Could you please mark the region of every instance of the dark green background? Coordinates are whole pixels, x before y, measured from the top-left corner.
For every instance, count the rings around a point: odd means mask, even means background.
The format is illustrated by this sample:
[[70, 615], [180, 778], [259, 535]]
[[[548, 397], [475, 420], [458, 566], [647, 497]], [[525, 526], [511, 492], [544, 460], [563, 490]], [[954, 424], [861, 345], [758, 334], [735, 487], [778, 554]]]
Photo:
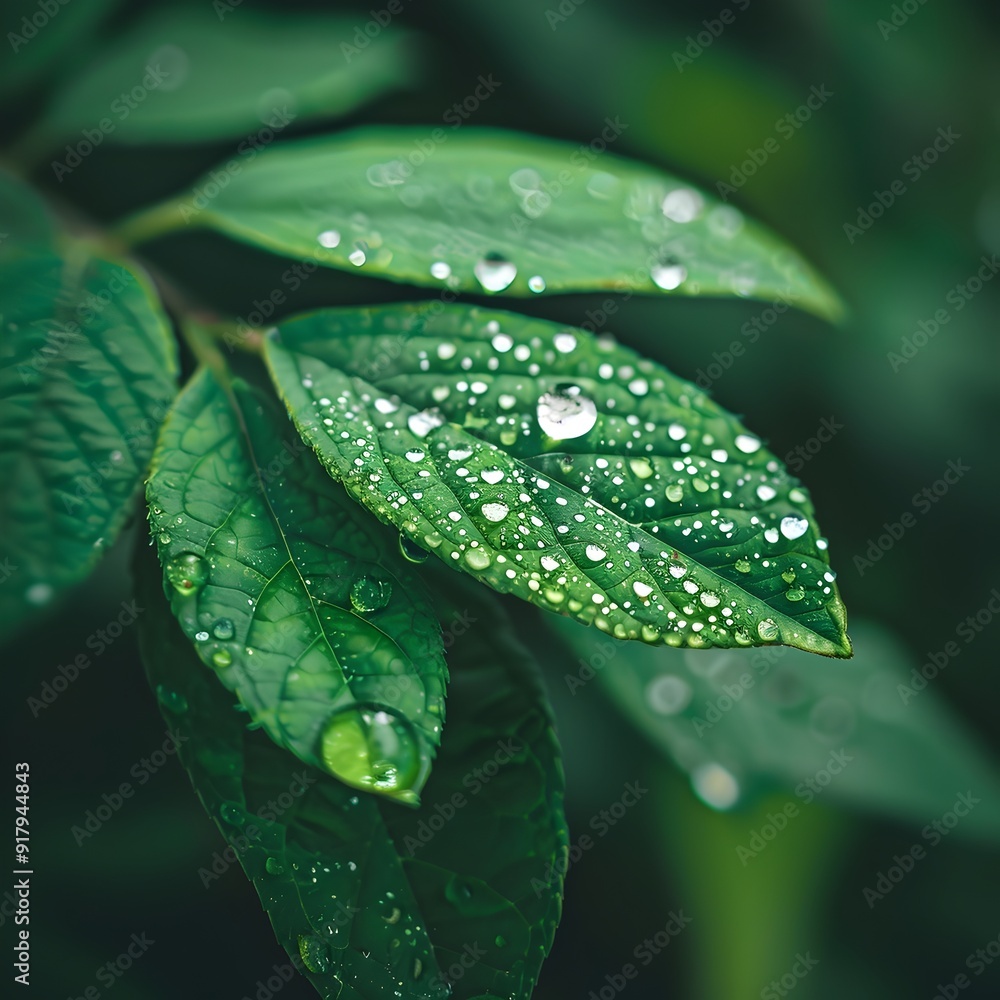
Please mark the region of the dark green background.
[[[875, 22], [892, 14], [890, 3], [753, 2], [681, 73], [673, 58], [726, 4], [586, 0], [553, 29], [543, 3], [410, 2], [386, 30], [409, 28], [423, 34], [427, 56], [423, 82], [340, 123], [438, 123], [490, 72], [502, 84], [471, 120], [587, 143], [615, 116], [629, 125], [614, 150], [666, 167], [711, 189], [819, 85], [834, 95], [742, 187], [735, 202], [804, 250], [844, 293], [853, 317], [840, 329], [788, 312], [714, 384], [712, 394], [783, 454], [812, 438], [824, 417], [844, 427], [800, 472], [813, 494], [850, 616], [877, 621], [903, 638], [917, 659], [942, 647], [1000, 584], [997, 555], [998, 282], [988, 285], [896, 374], [886, 357], [1000, 246], [1000, 12], [994, 3], [928, 1], [885, 40]], [[571, 698], [561, 678], [569, 666], [556, 646], [543, 652], [566, 755], [571, 839], [635, 779], [654, 789], [569, 872], [563, 924], [535, 995], [544, 998], [585, 997], [633, 959], [632, 950], [680, 908], [696, 920], [625, 989], [628, 997], [752, 998], [809, 950], [821, 964], [793, 990], [796, 998], [928, 997], [963, 970], [966, 956], [1000, 935], [1000, 854], [950, 837], [872, 911], [860, 890], [919, 837], [919, 830], [819, 806], [745, 870], [733, 850], [761, 820], [757, 813], [712, 814], [693, 799], [679, 776], [626, 728], [593, 685]], [[32, 770], [34, 996], [63, 1000], [96, 985], [113, 998], [241, 998], [287, 959], [274, 940], [252, 888], [235, 866], [205, 890], [196, 872], [225, 847], [174, 761], [163, 768], [94, 836], [77, 848], [69, 828], [130, 776], [132, 766], [163, 743], [164, 727], [138, 661], [133, 627], [35, 719], [25, 704], [130, 598], [128, 547], [146, 542], [140, 512], [133, 527], [93, 580], [69, 598], [52, 622], [6, 652], [9, 760], [29, 759]], [[34, 178], [54, 195], [108, 219], [184, 188], [231, 151], [225, 144], [185, 149], [100, 149], [59, 186], [44, 163]], [[625, 302], [609, 328], [685, 377], [694, 378], [765, 308], [761, 303], [645, 300]], [[244, 316], [258, 290], [274, 289], [288, 263], [207, 234], [160, 241], [148, 253], [206, 304]], [[996, 750], [1000, 621], [983, 631], [934, 685]], [[853, 560], [955, 458], [972, 469], [876, 566], [859, 576]], [[286, 310], [343, 302], [374, 302], [422, 293], [334, 272], [312, 276]], [[842, 227], [898, 177], [909, 190], [851, 245]], [[143, 931], [157, 944], [109, 991], [95, 973]], [[579, 325], [601, 299], [563, 296], [513, 306]], [[906, 177], [902, 165], [932, 142], [940, 127], [962, 137], [917, 182]], [[38, 87], [2, 109], [4, 135], [14, 136], [43, 105], [47, 91]], [[985, 998], [1000, 993], [1000, 962], [960, 995]], [[122, 3], [106, 29], [119, 30], [141, 7]], [[313, 996], [303, 979], [285, 986], [281, 998]], [[61, 65], [65, 73], [89, 54], [78, 46]], [[369, 19], [370, 5], [356, 7], [359, 26]]]

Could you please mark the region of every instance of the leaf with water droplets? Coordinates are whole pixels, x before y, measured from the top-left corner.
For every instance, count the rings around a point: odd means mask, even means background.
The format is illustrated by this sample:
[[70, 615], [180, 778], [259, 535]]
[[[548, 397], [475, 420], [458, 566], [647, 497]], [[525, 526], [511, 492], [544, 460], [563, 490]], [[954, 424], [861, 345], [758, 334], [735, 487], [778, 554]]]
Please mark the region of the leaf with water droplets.
[[[994, 760], [967, 734], [968, 726], [942, 702], [911, 656], [890, 632], [871, 622], [855, 625], [856, 657], [831, 669], [817, 671], [811, 657], [796, 649], [669, 651], [636, 645], [596, 647], [592, 633], [566, 620], [552, 617], [549, 624], [569, 645], [566, 676], [573, 692], [594, 676], [633, 725], [688, 773], [695, 792], [708, 806], [724, 810], [783, 787], [801, 801], [828, 800], [924, 826], [951, 810], [958, 794], [968, 791], [982, 801], [959, 824], [960, 835], [1000, 841], [1000, 780]], [[601, 667], [587, 674], [579, 665], [601, 662]]]
[[768, 231], [729, 206], [656, 169], [609, 154], [593, 160], [571, 145], [496, 130], [368, 129], [268, 148], [229, 181], [203, 212], [182, 198], [156, 217], [166, 225], [192, 220], [269, 250], [324, 265], [401, 282], [468, 292], [515, 295], [607, 290], [658, 295], [730, 296], [787, 301], [825, 318], [839, 318], [843, 308], [836, 294], [799, 255]]
[[396, 538], [364, 514], [325, 473], [274, 403], [238, 385], [230, 396], [203, 370], [185, 388], [162, 428], [147, 488], [151, 531], [157, 542], [172, 609], [200, 656], [275, 741], [312, 766], [322, 767], [352, 786], [413, 804], [426, 780], [442, 729], [446, 673], [440, 629], [419, 578], [398, 552]]
[[[257, 889], [280, 942], [322, 997], [375, 1000], [398, 995], [429, 1000], [464, 1000], [483, 995], [528, 1000], [559, 920], [568, 837], [563, 812], [563, 775], [550, 712], [533, 663], [490, 596], [462, 588], [441, 611], [457, 636], [449, 651], [456, 669], [449, 691], [449, 723], [421, 808], [407, 811], [374, 796], [360, 795], [322, 771], [306, 767], [259, 732], [249, 732], [233, 709], [232, 697], [201, 665], [164, 603], [155, 566], [144, 564], [139, 572], [143, 658], [166, 720], [179, 739], [179, 755], [207, 811], [212, 815]], [[208, 883], [218, 876], [203, 868], [199, 874]]]
[[77, 243], [62, 257], [37, 247], [46, 237], [41, 217], [25, 202], [26, 216], [11, 231], [16, 251], [5, 255], [0, 272], [0, 494], [0, 635], [5, 638], [53, 606], [66, 589], [84, 579], [125, 523], [152, 452], [156, 429], [175, 391], [175, 352], [168, 322], [145, 278], [133, 267], [92, 257]]
[[[195, 7], [176, 6], [150, 14], [94, 55], [92, 63], [56, 96], [38, 131], [55, 142], [107, 122], [102, 141], [113, 144], [217, 142], [229, 138], [243, 140], [233, 149], [226, 175], [234, 175], [244, 168], [291, 123], [346, 115], [371, 99], [412, 81], [417, 67], [414, 35], [396, 26], [368, 48], [345, 57], [341, 44], [353, 42], [358, 23], [352, 16], [276, 18], [245, 9], [223, 22], [208, 3]], [[211, 198], [211, 188], [198, 187], [199, 196]]]
[[[360, 502], [448, 564], [471, 574], [495, 589], [598, 626], [616, 637], [698, 647], [752, 645], [777, 642], [832, 656], [850, 656], [844, 613], [808, 496], [761, 442], [700, 390], [610, 339], [509, 313], [434, 303], [359, 310], [328, 310], [288, 321], [268, 337], [266, 352], [277, 384], [299, 429], [329, 469]], [[793, 591], [780, 575], [792, 566], [797, 574]]]

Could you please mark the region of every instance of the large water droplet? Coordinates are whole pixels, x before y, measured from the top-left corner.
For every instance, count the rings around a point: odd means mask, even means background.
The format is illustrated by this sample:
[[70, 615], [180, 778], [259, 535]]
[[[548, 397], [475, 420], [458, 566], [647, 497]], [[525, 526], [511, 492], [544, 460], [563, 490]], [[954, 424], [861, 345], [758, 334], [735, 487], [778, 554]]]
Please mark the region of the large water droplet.
[[538, 400], [536, 414], [539, 426], [544, 433], [554, 440], [564, 440], [576, 438], [588, 433], [597, 422], [597, 410], [594, 401], [580, 393], [579, 388], [575, 386], [564, 387], [560, 386], [554, 392], [544, 393]]
[[761, 446], [761, 442], [757, 437], [747, 434], [741, 434], [736, 437], [734, 442], [737, 448], [742, 452], [746, 454], [754, 454]]
[[768, 641], [773, 641], [777, 639], [779, 635], [779, 631], [775, 622], [770, 619], [762, 619], [757, 626], [757, 631], [761, 640]]
[[466, 563], [473, 569], [481, 571], [489, 567], [491, 560], [490, 554], [480, 547], [468, 549], [464, 554]]
[[265, 862], [265, 870], [272, 875], [279, 875], [284, 874], [285, 868], [281, 861], [277, 858], [272, 856], [268, 856]]
[[780, 531], [787, 539], [792, 540], [796, 539], [805, 534], [809, 527], [809, 523], [806, 519], [795, 516], [785, 516], [780, 523]]
[[438, 409], [430, 409], [410, 414], [407, 419], [408, 428], [416, 436], [421, 438], [425, 437], [434, 429], [443, 425], [445, 421]]
[[217, 620], [213, 625], [212, 634], [216, 639], [226, 641], [232, 639], [235, 633], [235, 626], [231, 619], [223, 617]]
[[486, 519], [492, 522], [499, 522], [505, 519], [509, 512], [509, 508], [507, 504], [500, 502], [490, 502], [482, 505], [481, 512]]
[[585, 550], [587, 558], [595, 562], [603, 561], [607, 556], [606, 551], [599, 546], [594, 544], [587, 545]]
[[365, 574], [354, 581], [350, 593], [350, 600], [355, 611], [362, 612], [371, 612], [381, 609], [387, 605], [391, 596], [391, 585], [388, 581], [379, 579]]
[[316, 974], [323, 973], [329, 969], [330, 961], [329, 952], [327, 946], [319, 937], [312, 935], [299, 935], [298, 940], [299, 952], [303, 963], [308, 970]]
[[204, 560], [199, 556], [193, 553], [185, 553], [172, 558], [168, 563], [166, 569], [167, 579], [182, 596], [189, 596], [197, 592], [204, 585], [208, 578], [208, 570]]
[[505, 290], [513, 281], [517, 273], [517, 269], [515, 265], [498, 254], [491, 253], [474, 265], [474, 274], [484, 290], [491, 292], [497, 292]]
[[399, 537], [399, 545], [400, 551], [404, 558], [413, 563], [423, 563], [428, 559], [429, 553], [406, 536], [401, 534]]
[[663, 200], [661, 207], [664, 216], [672, 221], [680, 223], [689, 223], [698, 217], [704, 206], [704, 200], [698, 192], [688, 188], [678, 188], [668, 193]]
[[409, 722], [389, 709], [376, 706], [352, 706], [332, 713], [323, 730], [320, 751], [323, 764], [335, 776], [354, 787], [381, 791], [405, 801], [416, 802], [416, 796], [411, 790], [421, 778], [423, 767], [417, 738]]
[[330, 230], [322, 231], [317, 238], [320, 245], [326, 248], [334, 248], [339, 245], [341, 238], [340, 233], [336, 230]]

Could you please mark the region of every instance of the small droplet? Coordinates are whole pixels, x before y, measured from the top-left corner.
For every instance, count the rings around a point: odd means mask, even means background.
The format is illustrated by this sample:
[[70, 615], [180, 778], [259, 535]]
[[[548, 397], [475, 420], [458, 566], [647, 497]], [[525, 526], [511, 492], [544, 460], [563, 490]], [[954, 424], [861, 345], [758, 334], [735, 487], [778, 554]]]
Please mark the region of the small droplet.
[[687, 277], [687, 271], [676, 258], [667, 257], [651, 269], [650, 275], [654, 283], [663, 290], [673, 290], [679, 287]]
[[446, 262], [440, 261], [436, 261], [431, 264], [430, 271], [432, 277], [439, 280], [444, 280], [451, 276], [451, 268]]
[[539, 275], [534, 275], [528, 279], [528, 286], [531, 291], [535, 293], [540, 293], [546, 290], [546, 283], [543, 277]]
[[665, 495], [668, 500], [672, 502], [680, 502], [683, 498], [683, 488], [680, 484], [672, 483], [665, 488]]
[[734, 442], [738, 450], [746, 454], [754, 454], [761, 446], [761, 442], [757, 437], [747, 434], [741, 434], [736, 437]]
[[756, 488], [756, 494], [761, 501], [767, 502], [773, 499], [776, 495], [776, 491], [773, 487], [763, 484]]
[[773, 641], [777, 639], [779, 635], [779, 631], [775, 622], [768, 618], [760, 621], [757, 626], [757, 633], [761, 640], [766, 641]]
[[238, 827], [242, 827], [246, 820], [243, 809], [236, 803], [226, 801], [221, 804], [220, 809], [220, 816], [222, 820], [230, 824]]
[[208, 579], [208, 570], [204, 561], [201, 557], [193, 553], [185, 553], [175, 557], [169, 561], [166, 567], [166, 575], [168, 580], [181, 596], [190, 596], [202, 588]]
[[739, 557], [734, 564], [734, 568], [741, 573], [749, 573], [751, 570], [751, 563], [746, 557]]
[[509, 287], [515, 278], [518, 270], [515, 265], [498, 254], [491, 253], [474, 265], [474, 274], [485, 291], [492, 292], [502, 291]]
[[265, 868], [268, 873], [274, 875], [282, 875], [285, 871], [285, 867], [278, 858], [268, 856], [265, 862]]
[[219, 669], [224, 669], [232, 664], [232, 655], [227, 649], [219, 649], [214, 652], [211, 658], [213, 666]]
[[696, 219], [700, 214], [704, 206], [704, 200], [698, 192], [687, 188], [678, 188], [667, 194], [663, 200], [661, 207], [663, 215], [667, 218], [678, 223], [688, 223]]
[[780, 531], [787, 539], [792, 540], [799, 538], [808, 531], [809, 523], [806, 519], [795, 516], [785, 516], [780, 523]]
[[317, 238], [320, 245], [326, 248], [334, 248], [339, 245], [341, 238], [340, 233], [336, 230], [330, 230], [322, 231]]
[[318, 974], [326, 972], [330, 965], [329, 951], [326, 945], [319, 937], [312, 935], [298, 935], [299, 952], [303, 963], [309, 971]]
[[800, 587], [792, 588], [787, 591], [785, 595], [786, 599], [793, 602], [801, 601], [805, 596], [805, 591]]
[[213, 635], [216, 639], [227, 641], [233, 638], [235, 631], [235, 626], [231, 619], [223, 617], [218, 619], [214, 624], [212, 630]]
[[709, 763], [698, 766], [691, 774], [692, 787], [698, 797], [711, 808], [721, 811], [729, 810], [737, 803], [740, 793], [738, 782], [730, 772], [717, 763]]

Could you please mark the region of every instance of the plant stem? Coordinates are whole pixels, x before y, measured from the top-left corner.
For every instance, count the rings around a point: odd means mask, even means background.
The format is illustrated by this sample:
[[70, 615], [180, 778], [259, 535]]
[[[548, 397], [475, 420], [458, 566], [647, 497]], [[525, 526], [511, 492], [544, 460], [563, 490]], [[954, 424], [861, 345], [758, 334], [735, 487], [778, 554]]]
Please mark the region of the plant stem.
[[177, 230], [188, 224], [183, 212], [184, 202], [179, 200], [166, 202], [141, 211], [127, 218], [112, 228], [113, 235], [125, 245], [133, 246], [169, 232]]

